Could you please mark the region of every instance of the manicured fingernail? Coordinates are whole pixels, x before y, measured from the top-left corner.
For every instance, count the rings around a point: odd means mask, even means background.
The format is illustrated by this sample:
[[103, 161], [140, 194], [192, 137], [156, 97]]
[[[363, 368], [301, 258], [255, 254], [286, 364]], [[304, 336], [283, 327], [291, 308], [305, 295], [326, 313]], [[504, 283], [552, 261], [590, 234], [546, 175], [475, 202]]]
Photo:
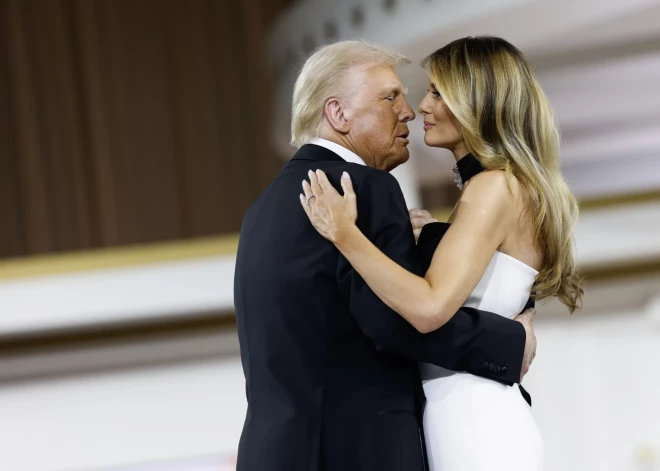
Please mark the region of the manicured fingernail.
[[303, 189], [307, 183], [306, 179], [305, 181], [304, 179], [302, 182]]
[[313, 175], [313, 171], [311, 169], [308, 171], [308, 175], [311, 177]]
[[345, 170], [342, 174], [342, 178], [350, 178], [348, 173]]

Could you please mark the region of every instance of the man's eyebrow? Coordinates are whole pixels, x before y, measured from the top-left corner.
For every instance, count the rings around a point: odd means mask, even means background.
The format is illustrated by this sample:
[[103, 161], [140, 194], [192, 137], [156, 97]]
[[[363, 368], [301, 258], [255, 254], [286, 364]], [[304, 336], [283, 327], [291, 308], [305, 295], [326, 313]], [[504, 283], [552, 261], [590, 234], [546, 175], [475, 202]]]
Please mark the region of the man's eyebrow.
[[388, 93], [392, 93], [406, 95], [408, 94], [408, 88], [404, 86], [397, 85], [393, 85], [388, 88]]

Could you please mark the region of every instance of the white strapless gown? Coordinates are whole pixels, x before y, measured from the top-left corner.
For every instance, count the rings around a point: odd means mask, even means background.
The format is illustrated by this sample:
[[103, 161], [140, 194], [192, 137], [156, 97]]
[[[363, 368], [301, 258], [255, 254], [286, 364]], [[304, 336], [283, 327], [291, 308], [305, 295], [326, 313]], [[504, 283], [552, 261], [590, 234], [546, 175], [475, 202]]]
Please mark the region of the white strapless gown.
[[[543, 469], [544, 449], [542, 438], [531, 413], [531, 409], [522, 396], [518, 386], [510, 387], [497, 382], [461, 372], [455, 372], [428, 364], [421, 364], [420, 369], [427, 401], [423, 422], [430, 471], [539, 471]], [[537, 271], [516, 259], [500, 252], [496, 252], [481, 280], [468, 299], [464, 306], [487, 311], [511, 318], [520, 313], [527, 302]]]

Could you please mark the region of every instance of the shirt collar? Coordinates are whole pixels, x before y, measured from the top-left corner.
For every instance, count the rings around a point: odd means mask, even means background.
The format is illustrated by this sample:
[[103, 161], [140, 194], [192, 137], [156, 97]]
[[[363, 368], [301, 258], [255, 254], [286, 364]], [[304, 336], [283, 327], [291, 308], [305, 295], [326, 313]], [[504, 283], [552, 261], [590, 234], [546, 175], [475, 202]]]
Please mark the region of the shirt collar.
[[328, 140], [321, 138], [315, 138], [307, 143], [320, 146], [325, 148], [333, 152], [338, 155], [346, 161], [349, 162], [361, 165], [366, 166], [366, 164], [358, 155], [346, 148], [338, 144]]

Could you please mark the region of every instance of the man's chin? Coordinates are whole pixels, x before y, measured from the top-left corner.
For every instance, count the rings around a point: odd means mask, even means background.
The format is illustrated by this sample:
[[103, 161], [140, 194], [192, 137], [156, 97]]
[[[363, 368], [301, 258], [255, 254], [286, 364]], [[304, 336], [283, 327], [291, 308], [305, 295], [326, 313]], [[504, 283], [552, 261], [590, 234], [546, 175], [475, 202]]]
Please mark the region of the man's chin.
[[393, 156], [389, 161], [388, 159], [386, 171], [390, 172], [399, 166], [407, 162], [410, 157], [409, 152], [407, 148], [405, 148], [405, 152], [401, 152], [395, 156]]

